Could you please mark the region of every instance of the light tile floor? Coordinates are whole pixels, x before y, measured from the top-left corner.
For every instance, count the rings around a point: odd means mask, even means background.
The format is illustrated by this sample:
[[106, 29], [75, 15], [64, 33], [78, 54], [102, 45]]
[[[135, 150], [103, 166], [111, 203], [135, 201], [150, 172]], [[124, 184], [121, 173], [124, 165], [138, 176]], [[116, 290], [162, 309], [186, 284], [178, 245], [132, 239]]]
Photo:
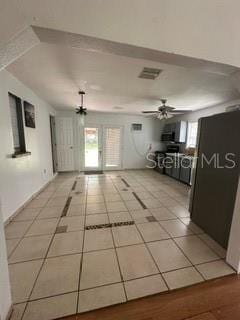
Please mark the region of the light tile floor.
[[[93, 175], [61, 174], [21, 211], [6, 228], [6, 234], [13, 299], [15, 304], [12, 320], [48, 320], [80, 312], [84, 312], [133, 299], [190, 285], [214, 278], [230, 274], [234, 272], [224, 261], [227, 252], [222, 248], [191, 221], [187, 208], [189, 187], [167, 177], [150, 170], [130, 170], [128, 171], [108, 172], [103, 175]], [[103, 228], [91, 229], [91, 225], [104, 224]], [[132, 222], [128, 225], [110, 225], [108, 224]], [[69, 207], [65, 206], [69, 200]]]

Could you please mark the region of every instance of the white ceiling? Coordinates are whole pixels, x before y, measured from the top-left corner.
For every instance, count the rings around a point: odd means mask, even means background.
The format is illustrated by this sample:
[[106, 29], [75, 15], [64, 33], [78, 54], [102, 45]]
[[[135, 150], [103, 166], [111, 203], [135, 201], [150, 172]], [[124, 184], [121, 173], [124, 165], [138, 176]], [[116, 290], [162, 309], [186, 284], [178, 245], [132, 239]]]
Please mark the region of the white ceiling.
[[[167, 98], [170, 105], [178, 108], [196, 110], [240, 97], [239, 93], [233, 86], [229, 76], [205, 72], [194, 69], [181, 67], [144, 60], [103, 53], [93, 52], [57, 45], [42, 43], [32, 49], [9, 66], [7, 69], [26, 85], [57, 109], [73, 109], [80, 104], [80, 99], [77, 93], [80, 89], [86, 91], [85, 106], [90, 110], [132, 113], [138, 113], [144, 110], [153, 110], [159, 106], [161, 98]], [[164, 70], [156, 80], [139, 79], [138, 76], [143, 67], [159, 68]], [[122, 110], [113, 108], [121, 106]]]

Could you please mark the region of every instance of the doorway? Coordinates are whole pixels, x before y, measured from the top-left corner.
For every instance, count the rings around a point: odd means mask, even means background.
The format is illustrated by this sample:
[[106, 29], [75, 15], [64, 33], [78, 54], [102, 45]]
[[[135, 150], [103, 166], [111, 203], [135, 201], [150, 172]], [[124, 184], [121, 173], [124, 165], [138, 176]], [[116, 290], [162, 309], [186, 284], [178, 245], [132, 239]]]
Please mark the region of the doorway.
[[57, 117], [56, 119], [57, 147], [58, 171], [61, 172], [74, 171], [75, 166], [74, 159], [74, 144], [73, 123], [73, 118], [71, 117]]
[[98, 127], [85, 127], [84, 130], [84, 166], [85, 170], [93, 171], [97, 170], [101, 170], [102, 167], [101, 162], [102, 158], [101, 157], [102, 150], [101, 149], [101, 139], [100, 128]]
[[120, 126], [107, 126], [84, 126], [84, 148], [84, 171], [90, 171], [113, 170], [118, 170], [122, 168], [122, 138], [123, 128]]

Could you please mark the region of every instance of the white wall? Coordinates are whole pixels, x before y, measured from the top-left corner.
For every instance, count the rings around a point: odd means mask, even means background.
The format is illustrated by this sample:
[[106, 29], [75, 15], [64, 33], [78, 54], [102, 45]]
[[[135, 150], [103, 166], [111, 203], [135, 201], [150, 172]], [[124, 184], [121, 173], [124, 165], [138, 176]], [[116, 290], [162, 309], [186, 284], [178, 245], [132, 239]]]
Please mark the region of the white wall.
[[[118, 125], [123, 126], [123, 169], [140, 168], [145, 168], [146, 164], [148, 163], [145, 158], [150, 144], [152, 145], [152, 152], [161, 148], [161, 144], [160, 140], [162, 127], [162, 124], [159, 120], [136, 115], [121, 114], [113, 113], [89, 112], [87, 116], [86, 115], [85, 125]], [[57, 113], [57, 117], [73, 117], [74, 121], [74, 132], [75, 166], [75, 170], [83, 170], [83, 157], [82, 146], [83, 136], [77, 122], [77, 115], [73, 112], [63, 111]], [[132, 133], [131, 128], [132, 123], [143, 123], [142, 132]]]
[[[56, 112], [52, 108], [29, 89], [21, 83], [8, 72], [4, 70], [0, 72], [0, 135], [1, 139], [0, 156], [0, 193], [2, 204], [3, 217], [4, 221], [8, 218], [36, 192], [53, 177], [52, 168], [51, 145], [50, 134], [49, 113], [53, 114]], [[12, 159], [10, 155], [14, 152], [13, 146], [13, 142], [8, 94], [10, 92], [29, 102], [35, 106], [36, 124], [36, 129], [28, 128], [24, 127], [25, 131], [26, 149], [32, 153], [30, 156], [20, 158]]]
[[1, 208], [1, 201], [0, 203], [0, 318], [1, 320], [5, 320], [6, 319], [11, 307], [11, 295], [9, 277], [8, 267], [7, 260], [6, 247], [4, 231], [3, 226], [3, 220]]

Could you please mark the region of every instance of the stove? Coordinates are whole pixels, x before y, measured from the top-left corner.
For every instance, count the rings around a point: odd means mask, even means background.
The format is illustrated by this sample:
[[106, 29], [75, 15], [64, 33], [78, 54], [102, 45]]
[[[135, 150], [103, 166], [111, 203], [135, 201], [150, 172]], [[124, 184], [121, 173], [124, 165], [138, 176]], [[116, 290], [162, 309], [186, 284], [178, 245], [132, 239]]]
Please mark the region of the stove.
[[168, 145], [166, 149], [167, 150], [156, 151], [155, 154], [156, 167], [155, 168], [157, 171], [163, 174], [165, 173], [164, 163], [164, 159], [165, 159], [167, 153], [179, 153], [179, 146], [177, 145]]

